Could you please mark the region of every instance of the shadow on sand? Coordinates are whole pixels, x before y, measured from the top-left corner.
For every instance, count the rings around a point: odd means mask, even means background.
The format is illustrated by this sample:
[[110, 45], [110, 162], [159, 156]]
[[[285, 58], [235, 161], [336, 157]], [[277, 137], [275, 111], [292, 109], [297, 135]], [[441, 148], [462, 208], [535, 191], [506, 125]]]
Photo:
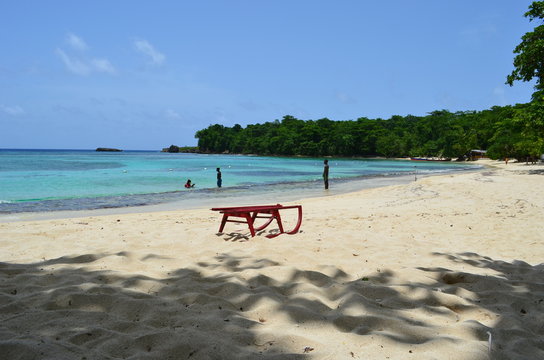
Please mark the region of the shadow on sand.
[[[208, 262], [201, 262], [191, 268], [181, 268], [161, 278], [121, 274], [111, 271], [90, 270], [89, 266], [105, 257], [116, 256], [121, 260], [126, 253], [113, 254], [89, 254], [76, 257], [64, 257], [31, 264], [0, 263], [0, 353], [6, 359], [239, 359], [367, 358], [354, 343], [353, 351], [342, 354], [324, 351], [305, 330], [312, 327], [326, 327], [328, 331], [363, 337], [369, 336], [402, 346], [413, 346], [415, 359], [430, 358], [417, 354], [417, 344], [441, 341], [462, 348], [463, 343], [449, 333], [441, 334], [421, 317], [415, 319], [410, 314], [415, 310], [438, 316], [455, 317], [474, 310], [484, 310], [498, 315], [494, 326], [488, 327], [477, 321], [467, 322], [474, 341], [480, 341], [482, 350], [473, 360], [487, 358], [488, 331], [493, 335], [492, 359], [529, 359], [544, 358], [544, 283], [544, 265], [534, 266], [521, 262], [506, 263], [475, 254], [435, 254], [467, 267], [493, 269], [497, 275], [484, 276], [469, 272], [457, 272], [444, 268], [419, 268], [436, 280], [433, 284], [407, 283], [399, 284], [392, 272], [385, 270], [355, 280], [337, 268], [326, 273], [294, 269], [287, 282], [263, 274], [262, 270], [282, 265], [267, 259], [248, 259], [223, 254]], [[267, 314], [284, 319], [293, 326], [289, 333], [278, 333], [268, 321]], [[453, 302], [443, 299], [448, 295], [455, 295]], [[215, 271], [218, 275], [208, 276], [201, 275]]]

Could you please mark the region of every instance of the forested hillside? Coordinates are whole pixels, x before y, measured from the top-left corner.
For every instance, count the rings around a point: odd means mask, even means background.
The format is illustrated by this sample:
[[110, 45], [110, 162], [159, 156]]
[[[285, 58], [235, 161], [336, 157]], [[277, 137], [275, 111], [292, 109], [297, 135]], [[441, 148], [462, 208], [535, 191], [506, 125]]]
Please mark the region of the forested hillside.
[[218, 153], [228, 152], [233, 153], [269, 155], [340, 156], [380, 156], [391, 157], [424, 156], [461, 157], [472, 149], [486, 149], [491, 158], [511, 157], [523, 159], [528, 156], [539, 157], [544, 151], [544, 102], [535, 100], [528, 104], [519, 104], [514, 106], [494, 107], [488, 110], [459, 112], [453, 113], [446, 110], [435, 111], [425, 116], [394, 116], [389, 119], [375, 119], [361, 118], [350, 121], [334, 121], [326, 118], [315, 120], [302, 120], [289, 116], [284, 116], [282, 120], [250, 125], [244, 128], [239, 125], [228, 127], [216, 124], [195, 133], [200, 151]]

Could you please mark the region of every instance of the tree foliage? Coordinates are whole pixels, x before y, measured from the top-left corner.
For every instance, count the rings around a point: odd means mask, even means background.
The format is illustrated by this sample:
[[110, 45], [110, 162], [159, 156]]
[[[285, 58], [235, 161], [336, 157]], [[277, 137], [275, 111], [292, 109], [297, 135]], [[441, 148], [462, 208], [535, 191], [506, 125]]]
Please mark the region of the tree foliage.
[[[523, 35], [521, 43], [514, 49], [514, 53], [518, 54], [514, 59], [514, 69], [510, 75], [508, 75], [506, 83], [512, 86], [514, 82], [519, 80], [527, 82], [536, 78], [536, 82], [535, 89], [537, 94], [544, 91], [544, 24], [540, 24], [534, 28], [534, 30]], [[531, 21], [538, 20], [542, 21], [544, 18], [544, 1], [535, 1], [529, 6], [529, 10], [523, 15]]]
[[519, 104], [515, 106], [495, 107], [480, 112], [470, 111], [452, 113], [447, 110], [434, 111], [426, 116], [394, 116], [387, 120], [362, 118], [349, 121], [334, 121], [327, 118], [315, 120], [301, 120], [289, 115], [284, 116], [281, 120], [249, 125], [244, 128], [239, 125], [231, 127], [215, 124], [196, 133], [199, 149], [204, 152], [221, 153], [228, 152], [233, 153], [290, 156], [296, 155], [309, 156], [376, 156], [393, 157], [424, 156], [461, 157], [473, 149], [488, 149], [494, 158], [538, 156], [544, 152], [544, 102], [534, 101], [528, 104]]

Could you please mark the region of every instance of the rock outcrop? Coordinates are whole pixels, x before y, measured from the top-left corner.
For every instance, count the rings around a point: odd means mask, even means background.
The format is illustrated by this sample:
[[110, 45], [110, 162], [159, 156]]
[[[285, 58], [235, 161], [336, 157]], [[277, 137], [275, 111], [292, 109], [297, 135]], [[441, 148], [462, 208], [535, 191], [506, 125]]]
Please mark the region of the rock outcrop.
[[120, 152], [123, 150], [112, 148], [106, 148], [100, 147], [95, 150], [98, 152]]

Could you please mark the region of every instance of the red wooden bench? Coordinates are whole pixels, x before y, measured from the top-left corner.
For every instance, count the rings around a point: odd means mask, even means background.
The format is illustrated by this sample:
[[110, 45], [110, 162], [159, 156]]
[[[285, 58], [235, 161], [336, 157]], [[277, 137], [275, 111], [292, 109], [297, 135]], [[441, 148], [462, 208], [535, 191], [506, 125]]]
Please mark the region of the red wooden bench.
[[[294, 234], [298, 232], [302, 221], [302, 206], [300, 205], [284, 206], [280, 204], [274, 205], [247, 206], [239, 207], [234, 207], [212, 208], [211, 211], [217, 211], [223, 214], [219, 232], [223, 232], [226, 222], [247, 223], [252, 236], [255, 236], [255, 232], [262, 230], [268, 226], [273, 220], [276, 220], [279, 228], [279, 233], [271, 234], [267, 235], [268, 238], [272, 238], [282, 234]], [[293, 230], [288, 231], [284, 231], [281, 219], [280, 210], [284, 210], [286, 209], [298, 209], [298, 218], [297, 223]], [[268, 220], [262, 225], [255, 227], [255, 220], [258, 218], [263, 218]], [[237, 218], [236, 220], [229, 218]]]

